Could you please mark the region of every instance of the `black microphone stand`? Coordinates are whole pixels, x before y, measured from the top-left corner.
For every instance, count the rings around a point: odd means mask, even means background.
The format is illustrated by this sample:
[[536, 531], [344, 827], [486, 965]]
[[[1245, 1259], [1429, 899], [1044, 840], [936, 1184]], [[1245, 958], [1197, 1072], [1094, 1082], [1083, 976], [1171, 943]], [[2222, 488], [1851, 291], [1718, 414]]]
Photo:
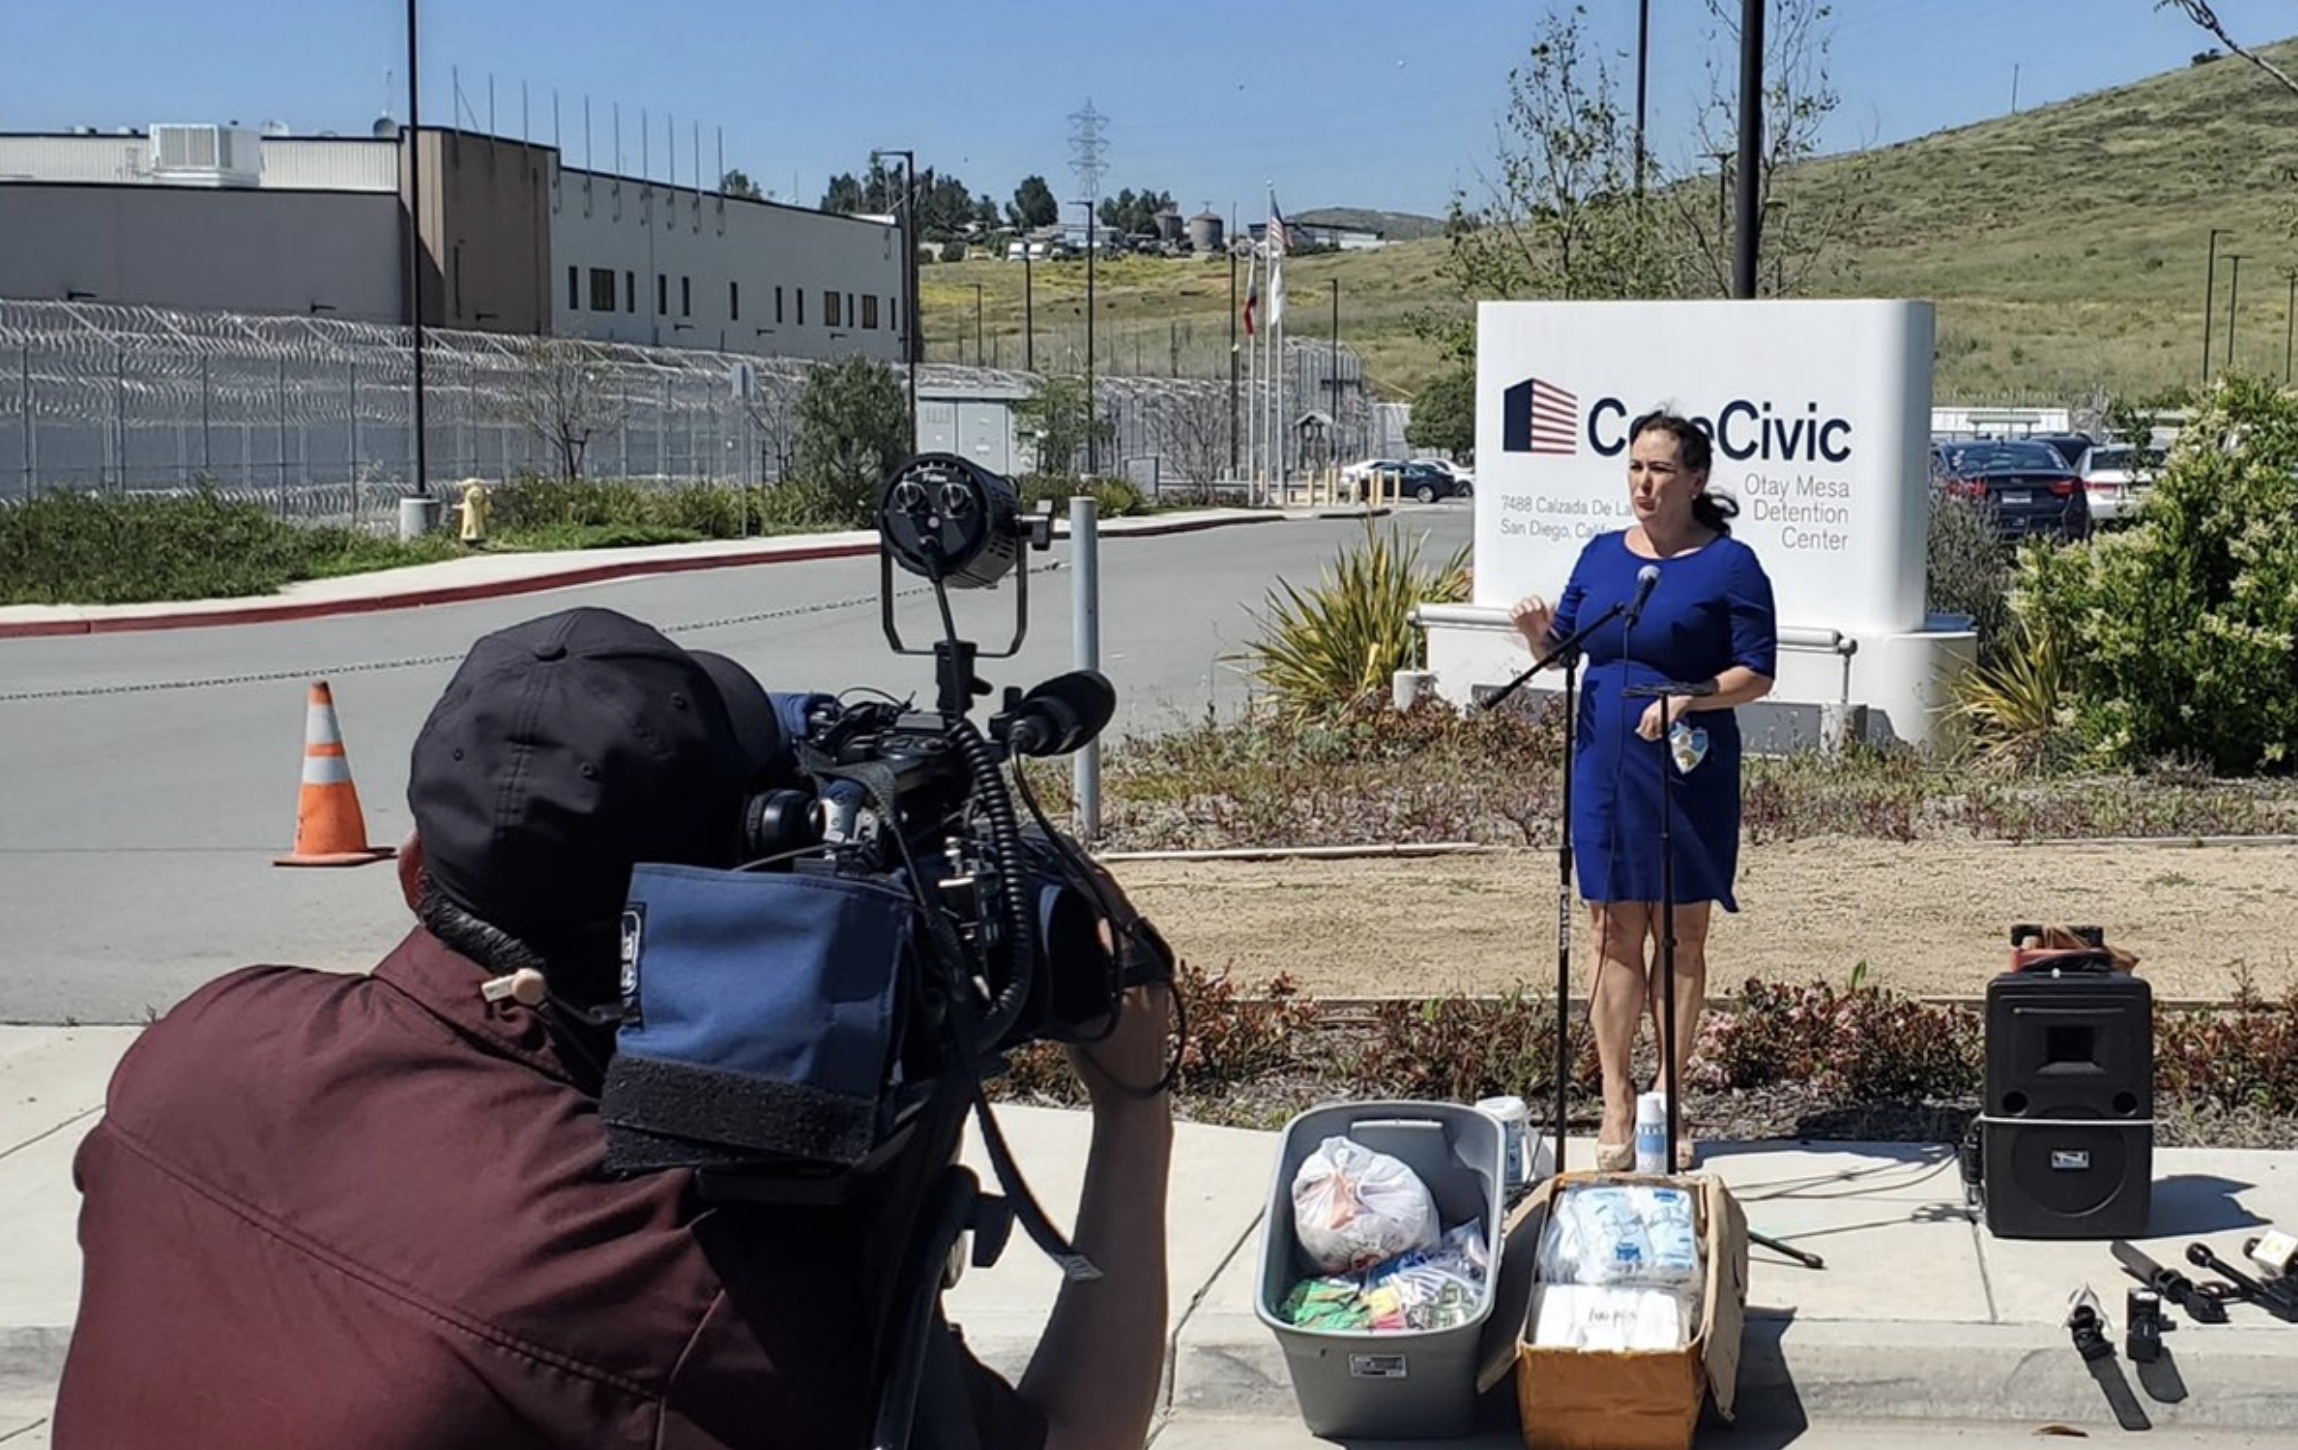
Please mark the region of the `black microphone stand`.
[[1562, 781], [1558, 854], [1556, 1045], [1553, 1118], [1554, 1171], [1561, 1174], [1565, 1165], [1566, 1119], [1571, 1067], [1569, 1048], [1570, 953], [1573, 910], [1571, 898], [1572, 874], [1571, 783], [1576, 716], [1576, 680], [1581, 644], [1599, 629], [1627, 611], [1629, 602], [1620, 600], [1574, 632], [1481, 704], [1482, 711], [1495, 710], [1539, 671], [1560, 662], [1563, 669]]
[[[1672, 830], [1672, 779], [1675, 769], [1670, 738], [1674, 722], [1665, 722], [1659, 738], [1661, 783], [1658, 799], [1661, 864], [1661, 917], [1660, 950], [1663, 991], [1661, 1037], [1662, 1070], [1668, 1083], [1664, 1172], [1674, 1174], [1679, 1130], [1679, 1101], [1683, 1088], [1681, 1069], [1677, 1054], [1677, 1022], [1675, 965], [1674, 854]], [[1671, 696], [1704, 697], [1716, 694], [1715, 682], [1668, 681], [1625, 688], [1624, 698], [1652, 698], [1664, 701]], [[1780, 1242], [1750, 1228], [1749, 1239], [1815, 1269], [1825, 1268], [1822, 1257]]]

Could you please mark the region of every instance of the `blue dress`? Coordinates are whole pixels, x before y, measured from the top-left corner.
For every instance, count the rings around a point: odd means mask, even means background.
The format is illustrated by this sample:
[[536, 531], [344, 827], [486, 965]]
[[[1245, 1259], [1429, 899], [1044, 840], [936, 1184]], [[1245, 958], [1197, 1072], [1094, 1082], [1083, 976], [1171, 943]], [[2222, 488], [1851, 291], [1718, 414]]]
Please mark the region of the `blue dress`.
[[[1581, 895], [1592, 902], [1661, 900], [1662, 884], [1658, 811], [1664, 743], [1642, 740], [1633, 730], [1652, 700], [1622, 697], [1625, 687], [1668, 681], [1706, 681], [1735, 664], [1769, 677], [1776, 676], [1777, 634], [1771, 583], [1751, 549], [1728, 534], [1675, 559], [1651, 560], [1629, 550], [1624, 531], [1597, 536], [1584, 547], [1554, 613], [1553, 637], [1560, 638], [1634, 593], [1639, 570], [1656, 565], [1660, 576], [1632, 632], [1616, 619], [1587, 640], [1571, 777], [1574, 854]], [[1715, 901], [1736, 912], [1733, 890], [1740, 830], [1741, 740], [1735, 711], [1695, 710], [1682, 717], [1707, 736], [1706, 754], [1690, 771], [1676, 773], [1671, 789], [1675, 902]]]

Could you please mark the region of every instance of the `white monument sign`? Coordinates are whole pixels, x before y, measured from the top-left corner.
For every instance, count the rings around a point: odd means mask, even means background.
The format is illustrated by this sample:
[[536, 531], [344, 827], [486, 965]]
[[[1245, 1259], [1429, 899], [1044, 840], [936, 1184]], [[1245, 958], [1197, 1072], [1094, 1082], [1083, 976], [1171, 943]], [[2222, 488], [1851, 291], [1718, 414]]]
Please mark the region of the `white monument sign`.
[[1970, 651], [1968, 634], [1927, 629], [1925, 578], [1933, 313], [1928, 303], [1899, 301], [1489, 302], [1479, 308], [1474, 600], [1468, 608], [1424, 610], [1439, 689], [1456, 701], [1510, 677], [1530, 661], [1504, 628], [1506, 607], [1528, 592], [1556, 598], [1587, 539], [1632, 524], [1626, 500], [1627, 449], [1635, 421], [1657, 410], [1692, 417], [1715, 445], [1709, 487], [1739, 502], [1734, 534], [1753, 548], [1773, 582], [1784, 649], [1777, 698], [1785, 704], [1880, 707], [1884, 733], [1927, 739], [1942, 673]]

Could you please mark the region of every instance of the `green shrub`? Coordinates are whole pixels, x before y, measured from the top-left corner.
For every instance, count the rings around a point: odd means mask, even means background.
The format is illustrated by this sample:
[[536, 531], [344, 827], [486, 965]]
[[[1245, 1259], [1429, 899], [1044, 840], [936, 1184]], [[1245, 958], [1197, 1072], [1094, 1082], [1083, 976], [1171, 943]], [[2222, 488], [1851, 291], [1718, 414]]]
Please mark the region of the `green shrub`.
[[2287, 991], [2279, 1001], [2268, 1002], [2245, 982], [2230, 1010], [2183, 1012], [2166, 1015], [2157, 1031], [2156, 1085], [2164, 1094], [2187, 1103], [2230, 1109], [2252, 1108], [2285, 1115], [2298, 1113], [2298, 987]]
[[1693, 1085], [1715, 1089], [1758, 1089], [1783, 1084], [1804, 1084], [1831, 1100], [1851, 1104], [1882, 1100], [1952, 1099], [1974, 1095], [1981, 1086], [1982, 1035], [1977, 1014], [1963, 1007], [1925, 1004], [1861, 984], [1842, 989], [1821, 981], [1798, 987], [1750, 979], [1735, 1010], [1711, 1014], [1703, 1020]]
[[0, 508], [0, 602], [46, 604], [102, 604], [244, 596], [272, 592], [303, 573], [309, 545], [298, 531], [281, 523], [259, 504], [227, 500], [208, 487], [181, 496], [126, 496], [59, 491]]
[[1323, 571], [1320, 585], [1304, 590], [1281, 578], [1268, 595], [1268, 613], [1260, 619], [1261, 636], [1237, 656], [1268, 691], [1278, 711], [1295, 718], [1326, 717], [1389, 692], [1394, 674], [1418, 661], [1419, 635], [1410, 615], [1424, 602], [1458, 602], [1468, 596], [1469, 547], [1464, 545], [1444, 564], [1434, 568], [1422, 564], [1423, 533], [1407, 534], [1393, 524], [1383, 532], [1367, 519], [1362, 545], [1348, 550]]
[[2010, 559], [2001, 542], [1992, 506], [1983, 500], [1965, 499], [1933, 486], [1930, 491], [1926, 555], [1927, 605], [1930, 610], [1968, 616], [1979, 638], [1983, 659], [1992, 658], [2009, 621]]
[[2087, 549], [2028, 551], [2021, 559], [2016, 595], [2038, 623], [2065, 641], [2078, 728], [2100, 761], [2127, 767], [2189, 754], [2225, 774], [2291, 770], [2298, 733], [2298, 400], [2263, 381], [2231, 377], [2211, 390], [2179, 436], [2134, 528], [2100, 537]]
[[1054, 474], [1025, 475], [1019, 482], [1018, 491], [1024, 512], [1032, 512], [1043, 502], [1052, 502], [1057, 517], [1067, 518], [1070, 498], [1082, 494], [1094, 498], [1099, 517], [1106, 518], [1143, 515], [1150, 511], [1148, 501], [1137, 486], [1124, 478], [1102, 477], [1085, 480]]
[[687, 530], [703, 538], [728, 539], [745, 536], [748, 510], [744, 489], [730, 485], [694, 484], [656, 494], [654, 510], [655, 522], [670, 527]]
[[847, 503], [826, 486], [812, 479], [794, 478], [778, 484], [755, 487], [750, 493], [752, 515], [761, 534], [784, 534], [859, 527], [849, 514]]

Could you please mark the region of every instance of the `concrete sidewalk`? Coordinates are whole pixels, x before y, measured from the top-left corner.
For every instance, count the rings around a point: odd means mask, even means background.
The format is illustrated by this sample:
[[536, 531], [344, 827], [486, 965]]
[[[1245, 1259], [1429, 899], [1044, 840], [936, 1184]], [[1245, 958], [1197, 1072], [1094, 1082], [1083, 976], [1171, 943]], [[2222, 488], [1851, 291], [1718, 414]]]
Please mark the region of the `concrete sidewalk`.
[[[2116, 1433], [2103, 1400], [2061, 1328], [2070, 1292], [2089, 1283], [2107, 1308], [2119, 1348], [2125, 1279], [2102, 1243], [1998, 1241], [1966, 1218], [1956, 1161], [1946, 1146], [1767, 1142], [1707, 1145], [1705, 1166], [1732, 1187], [1756, 1231], [1826, 1257], [1817, 1271], [1755, 1246], [1739, 1394], [1741, 1422], [1727, 1442], [1772, 1445], [1846, 1425], [1915, 1419], [2031, 1426], [2057, 1422]], [[0, 1028], [0, 1265], [0, 1444], [37, 1445], [73, 1320], [79, 1278], [70, 1156], [99, 1113], [107, 1075], [137, 1028]], [[1254, 1316], [1261, 1216], [1280, 1147], [1278, 1134], [1184, 1124], [1178, 1132], [1172, 1203], [1168, 1444], [1307, 1445], [1277, 1341]], [[2175, 1406], [2139, 1399], [2157, 1428], [2196, 1431], [2284, 1431], [2298, 1416], [2298, 1329], [2238, 1303], [2227, 1326], [2179, 1325], [2167, 1340], [2190, 1397]], [[2174, 1266], [2197, 1238], [2239, 1263], [2240, 1241], [2270, 1222], [2298, 1223], [2298, 1153], [2158, 1150], [2151, 1253]], [[1060, 1284], [1055, 1269], [1017, 1232], [998, 1266], [968, 1272], [949, 1297], [950, 1311], [985, 1360], [1018, 1374]], [[1081, 1182], [1089, 1122], [1082, 1112], [1009, 1108], [1000, 1113], [1022, 1172], [1058, 1222], [1067, 1222]], [[1585, 1167], [1591, 1144], [1574, 1141], [1568, 1166]]]
[[[0, 639], [275, 622], [450, 603], [648, 575], [875, 554], [879, 537], [873, 530], [611, 549], [488, 553], [380, 572], [294, 582], [276, 594], [235, 599], [118, 605], [0, 605]], [[1290, 509], [1214, 508], [1098, 521], [1098, 532], [1107, 538], [1144, 538], [1222, 527], [1296, 519], [1368, 516], [1364, 508]], [[1068, 517], [1055, 517], [1055, 538], [1068, 537]], [[1385, 516], [1391, 510], [1377, 507], [1369, 516]]]

